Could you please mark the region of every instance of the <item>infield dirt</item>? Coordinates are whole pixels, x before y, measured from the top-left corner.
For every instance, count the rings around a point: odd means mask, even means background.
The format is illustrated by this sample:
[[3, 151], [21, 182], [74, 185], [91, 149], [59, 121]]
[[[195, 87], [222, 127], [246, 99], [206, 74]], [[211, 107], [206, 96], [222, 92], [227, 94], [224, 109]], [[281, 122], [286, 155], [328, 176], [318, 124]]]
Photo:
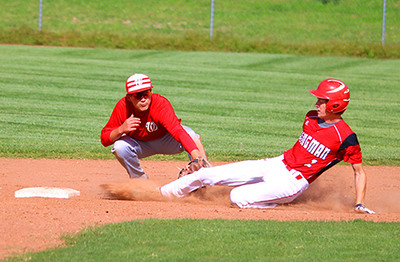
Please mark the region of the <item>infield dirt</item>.
[[[75, 233], [86, 227], [147, 218], [186, 218], [203, 219], [220, 218], [226, 219], [301, 220], [335, 221], [359, 219], [380, 222], [400, 222], [400, 167], [370, 166], [365, 167], [368, 178], [368, 186], [366, 200], [367, 206], [377, 212], [373, 215], [360, 214], [353, 212], [354, 196], [354, 180], [351, 167], [347, 165], [336, 166], [325, 173], [301, 196], [293, 203], [266, 210], [252, 209], [243, 210], [232, 206], [229, 200], [230, 188], [224, 187], [206, 188], [187, 198], [179, 200], [166, 200], [152, 194], [141, 197], [139, 201], [130, 200], [129, 189], [140, 186], [145, 190], [153, 190], [154, 186], [164, 184], [176, 178], [179, 167], [183, 167], [186, 163], [182, 161], [142, 161], [142, 165], [150, 179], [145, 182], [130, 181], [126, 173], [116, 160], [78, 160], [16, 159], [0, 158], [0, 195], [1, 199], [0, 228], [0, 259], [22, 252], [43, 250], [48, 248], [61, 247], [63, 243], [60, 237], [69, 233]], [[14, 198], [14, 192], [24, 187], [42, 187], [40, 186], [65, 187], [80, 190], [80, 196], [67, 199], [41, 198]], [[104, 188], [102, 184], [110, 184], [120, 192], [111, 197]], [[213, 162], [214, 165], [225, 164]]]

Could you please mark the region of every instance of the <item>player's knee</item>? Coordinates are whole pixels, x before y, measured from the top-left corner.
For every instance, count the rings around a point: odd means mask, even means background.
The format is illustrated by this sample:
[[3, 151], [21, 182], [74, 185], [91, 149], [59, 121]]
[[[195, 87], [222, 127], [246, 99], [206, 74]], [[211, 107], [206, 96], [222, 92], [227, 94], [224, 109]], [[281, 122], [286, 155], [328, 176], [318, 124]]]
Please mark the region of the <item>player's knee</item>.
[[243, 195], [239, 192], [242, 191], [238, 188], [235, 188], [231, 190], [230, 195], [230, 199], [232, 204], [236, 205], [241, 208], [245, 208], [248, 203], [243, 197]]
[[215, 175], [212, 171], [212, 167], [210, 168], [206, 168], [204, 167], [200, 169], [192, 174], [196, 181], [200, 182], [202, 184], [202, 188], [204, 186], [214, 186], [216, 183]]
[[183, 126], [183, 127], [188, 134], [193, 138], [191, 139], [195, 139], [199, 140], [200, 139], [200, 135], [195, 132], [194, 130], [189, 127], [185, 126]]
[[128, 156], [132, 156], [132, 154], [135, 154], [135, 150], [134, 149], [131, 145], [126, 142], [122, 140], [117, 140], [114, 144], [113, 146], [112, 153], [118, 157], [123, 158], [127, 157]]
[[128, 149], [129, 145], [123, 141], [118, 140], [116, 141], [115, 142], [113, 146], [112, 152], [115, 154], [119, 155], [123, 155], [126, 150]]

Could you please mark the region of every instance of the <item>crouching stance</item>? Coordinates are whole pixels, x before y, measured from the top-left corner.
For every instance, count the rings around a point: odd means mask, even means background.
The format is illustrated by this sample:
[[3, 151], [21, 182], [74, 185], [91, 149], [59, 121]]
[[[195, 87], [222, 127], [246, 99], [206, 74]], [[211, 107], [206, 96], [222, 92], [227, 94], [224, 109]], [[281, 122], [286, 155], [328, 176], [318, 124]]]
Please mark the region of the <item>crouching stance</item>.
[[319, 85], [317, 89], [309, 91], [318, 99], [315, 105], [317, 109], [307, 113], [303, 125], [303, 131], [294, 146], [278, 157], [266, 159], [245, 161], [219, 166], [201, 169], [191, 174], [182, 177], [160, 188], [161, 194], [167, 197], [184, 197], [200, 187], [218, 185], [236, 187], [231, 191], [230, 198], [232, 203], [242, 208], [268, 208], [284, 203], [289, 203], [299, 196], [308, 186], [324, 172], [342, 160], [351, 164], [354, 171], [356, 195], [355, 209], [359, 212], [373, 214], [373, 211], [365, 207], [364, 202], [366, 190], [366, 175], [362, 166], [362, 155], [358, 140], [356, 135], [341, 117], [349, 104], [350, 96], [348, 87], [341, 81], [334, 79], [325, 79]]
[[181, 120], [177, 118], [170, 102], [164, 97], [158, 94], [152, 92], [153, 87], [150, 79], [147, 75], [141, 74], [133, 74], [126, 80], [126, 96], [119, 100], [112, 113], [109, 120], [101, 132], [101, 143], [105, 146], [113, 145], [112, 152], [125, 169], [131, 178], [148, 178], [141, 166], [139, 160], [146, 157], [157, 154], [176, 154], [186, 151], [189, 155], [190, 160], [199, 158], [206, 159], [206, 154], [200, 139], [200, 135], [196, 134], [191, 128], [181, 125]]

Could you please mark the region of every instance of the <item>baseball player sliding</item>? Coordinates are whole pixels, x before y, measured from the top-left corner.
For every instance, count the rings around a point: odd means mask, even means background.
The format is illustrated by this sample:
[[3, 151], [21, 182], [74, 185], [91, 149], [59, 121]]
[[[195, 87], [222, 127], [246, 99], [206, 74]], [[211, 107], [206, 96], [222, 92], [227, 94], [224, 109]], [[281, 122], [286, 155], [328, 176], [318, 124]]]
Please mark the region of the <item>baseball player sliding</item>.
[[319, 85], [317, 89], [309, 92], [318, 98], [315, 105], [317, 109], [307, 113], [303, 124], [303, 130], [298, 140], [293, 147], [277, 157], [266, 159], [244, 161], [225, 165], [207, 168], [202, 168], [161, 187], [160, 190], [162, 195], [168, 197], [184, 197], [201, 187], [219, 185], [236, 187], [230, 193], [231, 202], [241, 208], [267, 208], [274, 207], [278, 204], [287, 203], [292, 201], [308, 188], [309, 184], [319, 177], [322, 173], [342, 160], [351, 164], [354, 172], [355, 180], [356, 200], [355, 211], [370, 214], [375, 212], [364, 206], [367, 178], [362, 166], [362, 154], [356, 135], [342, 118], [350, 99], [350, 92], [345, 83], [336, 79], [325, 79]]
[[105, 147], [113, 145], [112, 152], [127, 171], [131, 178], [148, 178], [141, 166], [138, 160], [156, 154], [175, 154], [180, 153], [186, 150], [194, 166], [192, 170], [196, 170], [203, 166], [199, 163], [208, 163], [205, 151], [200, 139], [200, 135], [196, 134], [191, 128], [181, 125], [181, 120], [177, 118], [170, 102], [164, 97], [158, 94], [152, 92], [153, 87], [150, 79], [147, 75], [141, 74], [133, 74], [127, 80], [125, 85], [126, 89], [126, 96], [119, 100], [114, 109], [108, 122], [101, 132], [101, 142]]

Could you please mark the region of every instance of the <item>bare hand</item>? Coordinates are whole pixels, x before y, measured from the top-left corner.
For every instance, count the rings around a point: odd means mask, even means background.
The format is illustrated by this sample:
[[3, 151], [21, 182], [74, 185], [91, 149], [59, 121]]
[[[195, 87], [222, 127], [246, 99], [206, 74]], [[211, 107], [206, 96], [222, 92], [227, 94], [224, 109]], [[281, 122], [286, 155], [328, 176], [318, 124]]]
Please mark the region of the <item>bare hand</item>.
[[133, 113], [129, 118], [126, 119], [124, 123], [120, 126], [120, 129], [122, 133], [128, 133], [134, 131], [139, 127], [141, 122], [139, 118], [134, 117]]

